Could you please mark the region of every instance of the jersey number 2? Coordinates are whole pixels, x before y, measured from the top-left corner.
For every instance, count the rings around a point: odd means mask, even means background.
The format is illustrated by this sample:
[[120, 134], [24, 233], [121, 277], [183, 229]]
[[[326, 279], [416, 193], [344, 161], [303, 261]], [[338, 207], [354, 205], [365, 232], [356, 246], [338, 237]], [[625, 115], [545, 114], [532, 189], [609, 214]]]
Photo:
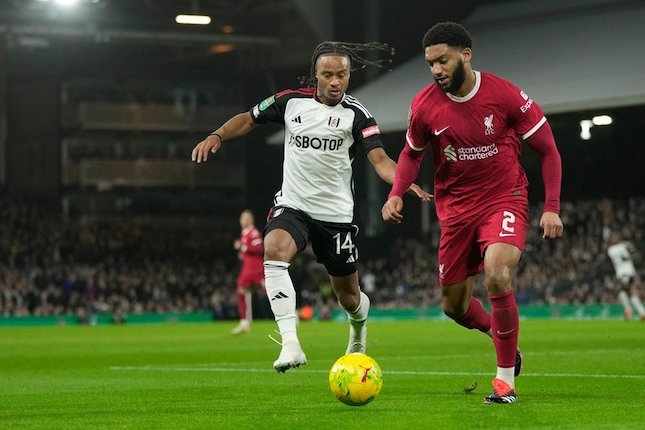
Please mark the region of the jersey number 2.
[[512, 212], [508, 211], [504, 211], [503, 214], [504, 217], [502, 221], [502, 230], [507, 233], [513, 234], [514, 232], [514, 227], [513, 227], [508, 224], [512, 224], [515, 223], [515, 216]]

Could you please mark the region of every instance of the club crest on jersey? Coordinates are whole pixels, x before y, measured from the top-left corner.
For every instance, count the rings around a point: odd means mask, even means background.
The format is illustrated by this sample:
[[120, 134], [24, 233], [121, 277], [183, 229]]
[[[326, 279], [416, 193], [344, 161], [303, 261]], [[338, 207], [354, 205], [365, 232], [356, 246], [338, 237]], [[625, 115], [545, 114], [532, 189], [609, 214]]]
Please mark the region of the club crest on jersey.
[[495, 133], [494, 127], [493, 124], [493, 114], [488, 115], [490, 116], [485, 117], [483, 122], [485, 126], [485, 135], [491, 135]]
[[338, 127], [340, 123], [340, 118], [331, 116], [333, 117], [329, 117], [328, 123], [329, 127], [334, 128], [338, 128]]
[[453, 146], [449, 144], [444, 149], [444, 153], [447, 160], [452, 161], [457, 161], [457, 154], [454, 147]]

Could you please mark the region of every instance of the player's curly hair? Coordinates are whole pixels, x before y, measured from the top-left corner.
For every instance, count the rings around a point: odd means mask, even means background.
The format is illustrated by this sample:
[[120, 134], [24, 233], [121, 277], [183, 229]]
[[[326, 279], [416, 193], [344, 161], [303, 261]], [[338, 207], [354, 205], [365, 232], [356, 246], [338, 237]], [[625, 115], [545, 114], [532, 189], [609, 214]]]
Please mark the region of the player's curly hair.
[[[315, 87], [316, 84], [315, 71], [317, 59], [322, 55], [329, 54], [337, 54], [349, 57], [351, 70], [361, 69], [369, 66], [373, 66], [388, 70], [391, 70], [383, 64], [390, 64], [392, 61], [391, 57], [395, 54], [395, 50], [386, 43], [376, 42], [364, 43], [366, 44], [334, 41], [324, 41], [317, 46], [314, 51], [311, 58], [311, 65], [309, 77], [300, 77], [301, 86]], [[369, 52], [374, 52], [387, 58], [377, 58], [373, 60], [366, 58]], [[358, 65], [361, 67], [354, 67]]]
[[423, 37], [423, 49], [431, 45], [442, 44], [444, 43], [451, 47], [462, 49], [465, 48], [472, 48], [472, 39], [469, 33], [461, 24], [453, 22], [439, 22], [430, 28]]

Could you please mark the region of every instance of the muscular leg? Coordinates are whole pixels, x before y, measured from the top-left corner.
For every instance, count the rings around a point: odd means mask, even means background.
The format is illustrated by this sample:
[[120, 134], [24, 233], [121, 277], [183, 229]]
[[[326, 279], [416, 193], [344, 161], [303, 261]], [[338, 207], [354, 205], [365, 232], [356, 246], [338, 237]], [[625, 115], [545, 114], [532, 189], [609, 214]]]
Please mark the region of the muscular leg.
[[288, 271], [290, 261], [297, 252], [297, 247], [293, 238], [286, 230], [276, 229], [269, 232], [264, 239], [264, 261], [265, 283], [266, 292], [282, 338], [282, 350], [279, 357], [273, 364], [277, 371], [282, 372], [306, 363], [306, 358], [300, 347], [296, 329], [296, 296], [294, 287]]
[[475, 282], [475, 277], [473, 276], [460, 283], [442, 287], [443, 298], [442, 302], [444, 313], [461, 325], [469, 329], [477, 329], [489, 335], [491, 326], [491, 317], [483, 308], [480, 302], [472, 296], [472, 293]]
[[347, 313], [350, 324], [350, 331], [349, 342], [346, 353], [357, 352], [365, 353], [366, 347], [366, 322], [370, 305], [370, 301], [367, 295], [360, 290], [357, 272], [347, 276], [330, 276], [331, 283], [340, 305]]
[[357, 272], [347, 276], [329, 276], [334, 292], [339, 302], [343, 309], [349, 312], [352, 312], [358, 308], [360, 302], [361, 294]]
[[492, 309], [491, 324], [494, 345], [496, 349], [498, 370], [497, 378], [502, 380], [514, 388], [514, 382], [515, 360], [517, 349], [519, 325], [519, 316], [517, 304], [514, 297], [511, 283], [513, 274], [521, 256], [521, 250], [512, 245], [503, 243], [494, 243], [487, 248], [484, 259], [485, 279], [484, 283], [488, 293]]

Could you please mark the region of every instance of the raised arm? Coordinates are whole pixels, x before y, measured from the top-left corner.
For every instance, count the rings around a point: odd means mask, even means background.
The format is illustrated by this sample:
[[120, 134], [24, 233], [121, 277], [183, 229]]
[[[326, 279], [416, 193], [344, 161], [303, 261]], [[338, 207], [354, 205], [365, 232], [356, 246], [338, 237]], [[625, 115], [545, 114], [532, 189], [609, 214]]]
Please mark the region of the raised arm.
[[193, 148], [192, 155], [192, 161], [199, 163], [207, 161], [209, 152], [215, 154], [220, 147], [223, 141], [227, 140], [231, 140], [241, 136], [245, 135], [254, 129], [259, 125], [252, 118], [249, 112], [244, 112], [234, 116], [228, 120], [221, 126]]

